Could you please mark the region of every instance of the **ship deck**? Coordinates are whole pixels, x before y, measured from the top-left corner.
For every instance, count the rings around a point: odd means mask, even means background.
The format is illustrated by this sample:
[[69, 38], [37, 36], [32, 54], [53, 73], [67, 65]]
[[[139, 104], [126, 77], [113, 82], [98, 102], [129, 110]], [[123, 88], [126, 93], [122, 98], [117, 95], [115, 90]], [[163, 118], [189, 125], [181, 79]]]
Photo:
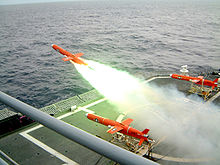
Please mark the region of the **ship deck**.
[[[114, 164], [114, 162], [74, 142], [51, 130], [43, 126], [36, 123], [33, 123], [6, 136], [2, 136], [0, 139], [0, 158], [8, 164], [40, 164], [44, 163], [49, 164], [72, 164], [95, 165]], [[45, 112], [52, 115], [57, 118], [105, 140], [109, 142], [112, 138], [111, 135], [106, 132], [107, 127], [91, 121], [86, 118], [85, 114], [93, 112], [101, 116], [115, 120], [116, 120], [122, 116], [113, 105], [109, 103], [107, 99], [103, 98], [96, 90], [93, 90], [88, 92], [68, 99], [40, 109]], [[160, 86], [171, 84], [177, 86], [178, 90], [185, 92], [190, 85], [189, 83], [177, 80], [171, 79], [166, 75], [164, 76], [158, 76], [149, 78], [145, 83], [154, 83]], [[161, 143], [155, 151], [157, 152], [152, 155], [158, 158], [162, 157], [166, 158], [163, 160], [158, 160], [157, 163], [164, 163], [165, 159], [170, 164], [190, 164], [185, 160], [180, 161], [180, 159], [167, 155], [160, 155], [160, 150], [166, 150], [166, 144]], [[219, 92], [212, 101], [215, 104], [219, 105], [220, 99]], [[70, 108], [76, 105], [76, 109], [72, 109]]]

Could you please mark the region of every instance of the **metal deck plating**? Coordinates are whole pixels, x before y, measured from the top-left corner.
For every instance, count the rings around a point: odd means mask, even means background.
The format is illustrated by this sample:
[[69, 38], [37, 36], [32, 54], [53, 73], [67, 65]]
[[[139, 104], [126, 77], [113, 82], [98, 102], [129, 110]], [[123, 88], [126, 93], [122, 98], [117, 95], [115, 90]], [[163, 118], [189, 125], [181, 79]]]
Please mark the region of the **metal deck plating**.
[[[1, 152], [0, 153], [0, 158], [7, 163], [12, 164], [34, 164], [40, 164], [43, 162], [46, 164], [81, 164], [85, 165], [98, 164], [114, 164], [114, 162], [82, 146], [39, 124], [36, 123], [26, 128], [1, 138], [0, 143]], [[114, 106], [109, 103], [106, 99], [95, 90], [93, 90], [86, 93], [76, 96], [70, 98], [40, 109], [42, 111], [64, 121], [81, 129], [108, 141], [112, 138], [110, 134], [106, 133], [106, 127], [90, 121], [85, 117], [85, 114], [93, 112], [101, 116], [115, 120], [121, 117], [121, 116]], [[190, 85], [189, 83], [171, 79], [166, 75], [164, 76], [157, 76], [149, 78], [145, 83], [155, 83], [160, 86], [170, 84], [175, 84], [180, 91], [185, 91]], [[165, 159], [174, 163], [177, 162], [196, 162], [198, 161], [188, 159], [188, 161], [185, 159], [181, 161], [177, 158], [166, 156]], [[1, 111], [1, 120], [5, 119], [16, 114], [16, 113], [6, 110]], [[213, 102], [219, 105], [219, 97], [220, 93], [218, 92], [208, 102]], [[159, 155], [158, 153], [154, 153], [153, 156], [159, 158], [164, 155]], [[76, 106], [76, 110], [71, 110], [71, 106]], [[161, 145], [160, 148], [163, 150], [165, 146]]]

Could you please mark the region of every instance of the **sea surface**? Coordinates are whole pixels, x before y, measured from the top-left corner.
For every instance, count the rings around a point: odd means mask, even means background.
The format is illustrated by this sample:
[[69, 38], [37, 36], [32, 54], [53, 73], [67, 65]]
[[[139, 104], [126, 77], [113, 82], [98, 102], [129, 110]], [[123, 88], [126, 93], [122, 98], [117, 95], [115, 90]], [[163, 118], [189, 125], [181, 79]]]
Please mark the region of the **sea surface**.
[[86, 80], [84, 80], [71, 63], [62, 61], [61, 56], [51, 48], [51, 44], [56, 44], [73, 53], [80, 52], [86, 53], [83, 58], [96, 61], [102, 63], [120, 70], [126, 71], [135, 76], [141, 76], [145, 77], [149, 73], [157, 71], [165, 71], [178, 72], [181, 65], [188, 65], [190, 72], [202, 72], [212, 70], [220, 69], [220, 1], [216, 0], [152, 0], [140, 1], [130, 0], [128, 1], [102, 1], [64, 2], [32, 4], [0, 6], [0, 90], [27, 103], [39, 108], [87, 91], [93, 88]]

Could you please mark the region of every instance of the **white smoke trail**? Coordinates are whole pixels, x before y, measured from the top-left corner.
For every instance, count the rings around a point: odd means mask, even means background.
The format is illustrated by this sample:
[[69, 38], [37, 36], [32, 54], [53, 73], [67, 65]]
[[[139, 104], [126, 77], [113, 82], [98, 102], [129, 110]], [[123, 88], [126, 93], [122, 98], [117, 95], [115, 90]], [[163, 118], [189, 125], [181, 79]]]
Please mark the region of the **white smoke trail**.
[[219, 160], [220, 146], [220, 142], [219, 138], [220, 134], [220, 130], [218, 128], [220, 121], [219, 107], [210, 104], [208, 105], [204, 104], [200, 99], [200, 102], [189, 101], [183, 93], [179, 92], [176, 88], [172, 87], [161, 88], [157, 86], [153, 86], [149, 87], [152, 88], [154, 97], [151, 98], [151, 94], [145, 94], [146, 97], [150, 97], [151, 104], [157, 104], [156, 110], [160, 115], [160, 117], [152, 116], [152, 112], [148, 111], [148, 106], [135, 112], [129, 115], [133, 117], [138, 120], [137, 124], [142, 128], [149, 127], [151, 128], [151, 134], [156, 138], [160, 138], [166, 136], [165, 142], [168, 146], [166, 151], [170, 154], [178, 155], [178, 157], [185, 157], [214, 159], [214, 163], [213, 161], [212, 164], [218, 164]]
[[194, 157], [211, 158], [215, 159], [215, 163], [219, 161], [220, 153], [220, 142], [219, 138], [220, 134], [220, 129], [218, 129], [220, 122], [219, 108], [211, 104], [207, 105], [200, 101], [196, 102], [189, 101], [184, 94], [180, 92], [174, 87], [170, 87], [162, 88], [163, 87], [145, 85], [138, 80], [127, 73], [112, 68], [92, 61], [86, 61], [92, 69], [79, 65], [75, 65], [77, 69], [87, 81], [110, 101], [115, 105], [116, 105], [121, 112], [126, 112], [128, 116], [134, 119], [135, 126], [141, 128], [141, 129], [150, 128], [150, 135], [156, 139], [166, 136], [166, 140], [163, 142], [168, 146], [163, 153], [166, 154], [169, 150], [170, 154], [177, 155], [180, 157]]

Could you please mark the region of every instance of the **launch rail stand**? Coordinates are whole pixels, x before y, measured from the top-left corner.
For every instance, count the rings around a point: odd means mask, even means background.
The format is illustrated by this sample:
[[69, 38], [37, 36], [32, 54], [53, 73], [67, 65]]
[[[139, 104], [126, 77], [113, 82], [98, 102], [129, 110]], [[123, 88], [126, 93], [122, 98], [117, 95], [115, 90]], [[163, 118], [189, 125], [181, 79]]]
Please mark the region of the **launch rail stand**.
[[113, 134], [112, 138], [110, 142], [111, 142], [125, 149], [140, 155], [142, 156], [145, 155], [150, 155], [152, 150], [152, 146], [153, 146], [152, 144], [156, 142], [152, 139], [149, 139], [149, 141], [144, 143], [140, 146], [138, 145], [140, 140], [133, 137], [128, 136], [118, 132], [114, 134]]
[[191, 87], [189, 91], [191, 93], [196, 94], [200, 96], [204, 99], [205, 102], [211, 94], [212, 93], [212, 89], [210, 88], [204, 87], [203, 85], [201, 86], [195, 85], [197, 84], [192, 83]]

